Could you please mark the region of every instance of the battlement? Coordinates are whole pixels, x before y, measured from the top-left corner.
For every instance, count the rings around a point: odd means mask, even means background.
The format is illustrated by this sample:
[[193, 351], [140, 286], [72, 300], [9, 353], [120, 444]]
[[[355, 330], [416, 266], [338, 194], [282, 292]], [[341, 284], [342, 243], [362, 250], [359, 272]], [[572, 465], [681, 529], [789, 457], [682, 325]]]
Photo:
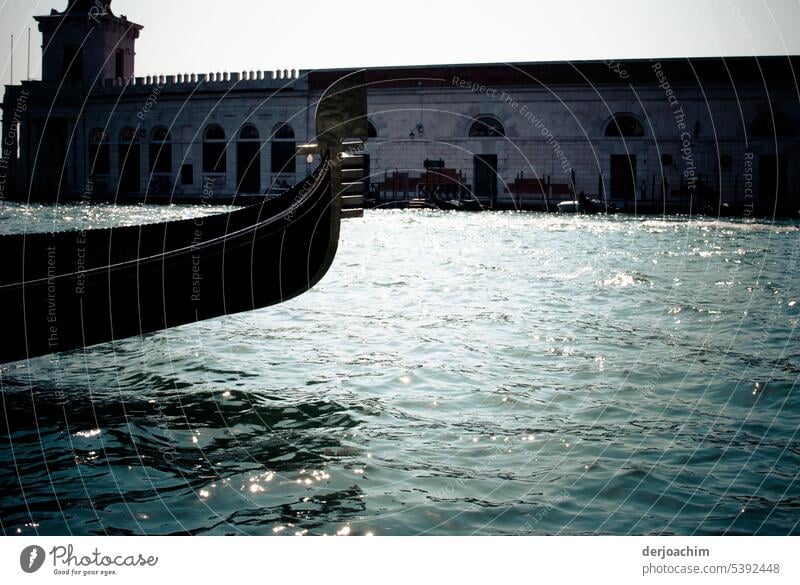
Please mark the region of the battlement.
[[294, 89], [307, 89], [306, 72], [292, 69], [270, 71], [214, 72], [205, 74], [187, 73], [172, 75], [159, 75], [139, 77], [134, 77], [127, 79], [105, 79], [96, 89], [120, 88], [135, 89], [166, 89], [172, 87], [183, 90], [193, 86], [201, 85], [210, 85], [214, 89], [255, 89], [270, 88], [277, 89], [290, 87]]

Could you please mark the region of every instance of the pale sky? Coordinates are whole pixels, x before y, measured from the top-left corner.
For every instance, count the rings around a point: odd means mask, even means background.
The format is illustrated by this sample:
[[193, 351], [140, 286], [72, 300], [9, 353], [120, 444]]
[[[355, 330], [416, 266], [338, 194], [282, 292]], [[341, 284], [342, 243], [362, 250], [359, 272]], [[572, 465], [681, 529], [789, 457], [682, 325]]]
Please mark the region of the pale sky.
[[[137, 45], [136, 75], [191, 73], [229, 71], [455, 63], [476, 63], [583, 59], [800, 54], [800, 0], [543, 0], [405, 0], [393, 2], [382, 0], [340, 2], [317, 0], [225, 0], [113, 0], [112, 11], [145, 26]], [[42, 40], [32, 16], [66, 8], [67, 0], [0, 0], [0, 81], [4, 84], [10, 80], [10, 34], [15, 34], [14, 72], [15, 82], [27, 75], [27, 27], [32, 27], [31, 77], [39, 78]]]

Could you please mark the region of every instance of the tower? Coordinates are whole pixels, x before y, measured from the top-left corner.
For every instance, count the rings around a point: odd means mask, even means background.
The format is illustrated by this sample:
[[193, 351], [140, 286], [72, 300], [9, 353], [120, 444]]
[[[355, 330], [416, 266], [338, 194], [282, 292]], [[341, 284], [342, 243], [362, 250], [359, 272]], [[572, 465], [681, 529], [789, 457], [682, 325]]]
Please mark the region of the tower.
[[90, 86], [101, 83], [106, 79], [129, 79], [134, 76], [135, 43], [143, 27], [127, 20], [125, 16], [115, 16], [111, 9], [111, 0], [68, 0], [67, 8], [62, 12], [52, 10], [50, 15], [35, 17], [43, 36], [42, 55], [42, 80], [46, 82], [62, 82]]

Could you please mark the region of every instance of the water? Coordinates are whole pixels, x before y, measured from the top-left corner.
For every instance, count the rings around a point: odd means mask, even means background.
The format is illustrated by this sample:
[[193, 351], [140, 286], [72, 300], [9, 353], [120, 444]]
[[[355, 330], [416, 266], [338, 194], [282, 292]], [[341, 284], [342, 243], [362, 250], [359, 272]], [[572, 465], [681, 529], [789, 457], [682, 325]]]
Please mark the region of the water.
[[[317, 289], [285, 305], [3, 369], [0, 432], [0, 526], [5, 534], [555, 534], [800, 534], [800, 414], [798, 321], [800, 317], [800, 231], [796, 225], [680, 218], [566, 217], [538, 214], [467, 214], [385, 211], [344, 223], [340, 252], [331, 272]], [[92, 208], [90, 221], [152, 220], [192, 213], [185, 208]], [[88, 216], [89, 208], [37, 209], [40, 225], [64, 225]], [[26, 207], [4, 207], [1, 231], [24, 230]]]

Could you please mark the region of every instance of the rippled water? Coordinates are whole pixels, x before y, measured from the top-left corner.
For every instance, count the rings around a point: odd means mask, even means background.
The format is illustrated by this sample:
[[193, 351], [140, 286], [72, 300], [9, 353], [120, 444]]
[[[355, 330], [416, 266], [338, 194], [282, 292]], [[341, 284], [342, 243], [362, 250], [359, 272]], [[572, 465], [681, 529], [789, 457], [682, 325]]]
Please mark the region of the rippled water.
[[[800, 413], [798, 321], [800, 317], [800, 230], [795, 226], [679, 218], [581, 217], [505, 213], [369, 212], [364, 220], [346, 221], [336, 265], [317, 289], [285, 305], [205, 323], [2, 370], [0, 525], [6, 534], [587, 534], [799, 534]], [[136, 208], [123, 211], [95, 209], [92, 221], [149, 220], [188, 213], [185, 208]], [[24, 207], [1, 209], [0, 231], [20, 231]], [[74, 208], [67, 211], [39, 210], [37, 216], [76, 216], [89, 212]]]

